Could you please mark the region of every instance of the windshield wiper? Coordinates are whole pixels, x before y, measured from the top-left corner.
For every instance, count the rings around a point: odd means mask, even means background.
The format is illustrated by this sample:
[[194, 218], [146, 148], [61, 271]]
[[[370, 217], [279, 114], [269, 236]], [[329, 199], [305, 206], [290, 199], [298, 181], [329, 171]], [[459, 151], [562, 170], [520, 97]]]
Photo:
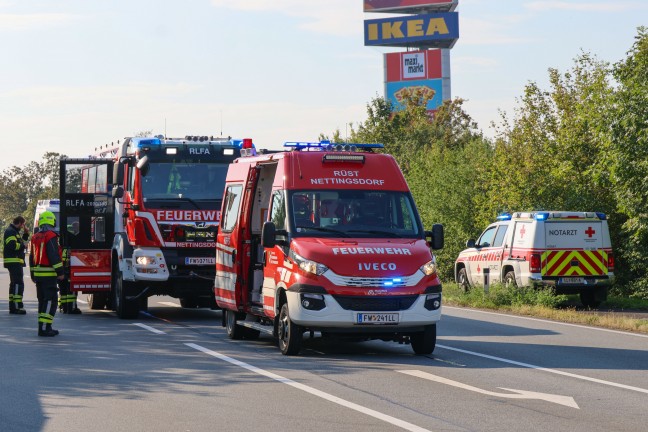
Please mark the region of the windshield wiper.
[[380, 235], [384, 235], [388, 237], [402, 237], [399, 234], [387, 231], [377, 230], [350, 230], [347, 232], [364, 233]]
[[333, 233], [338, 234], [343, 237], [350, 237], [346, 232], [339, 230], [331, 228], [322, 227], [306, 226], [296, 226], [296, 228], [309, 229], [318, 231], [329, 232]]

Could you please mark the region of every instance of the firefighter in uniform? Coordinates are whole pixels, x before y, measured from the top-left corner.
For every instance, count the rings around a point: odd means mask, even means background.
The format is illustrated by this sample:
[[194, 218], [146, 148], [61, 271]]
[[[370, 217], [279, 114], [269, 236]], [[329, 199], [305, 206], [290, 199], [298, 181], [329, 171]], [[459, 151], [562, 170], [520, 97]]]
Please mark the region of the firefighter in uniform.
[[60, 333], [52, 328], [53, 319], [56, 312], [58, 296], [57, 289], [57, 280], [65, 280], [61, 251], [58, 240], [58, 235], [54, 230], [56, 223], [55, 215], [49, 211], [45, 211], [39, 217], [39, 232], [32, 236], [30, 252], [30, 264], [31, 276], [36, 285], [39, 304], [38, 336], [55, 336]]
[[[25, 225], [25, 218], [18, 215], [4, 232], [4, 246], [3, 250], [4, 256], [4, 267], [7, 268], [10, 275], [9, 298], [9, 312], [12, 314], [18, 314], [22, 315], [26, 314], [23, 303], [24, 283], [24, 276], [23, 267], [25, 267], [25, 252], [26, 248], [25, 243], [29, 238], [29, 233]], [[25, 230], [21, 236], [20, 232], [21, 230]]]

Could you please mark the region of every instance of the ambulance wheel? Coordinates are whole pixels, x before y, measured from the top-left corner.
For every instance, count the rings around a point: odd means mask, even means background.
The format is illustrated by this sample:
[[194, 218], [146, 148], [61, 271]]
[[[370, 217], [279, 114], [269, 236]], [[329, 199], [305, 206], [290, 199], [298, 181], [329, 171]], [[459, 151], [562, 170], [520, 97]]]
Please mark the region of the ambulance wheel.
[[436, 324], [426, 326], [423, 332], [417, 333], [410, 336], [411, 347], [416, 355], [427, 355], [432, 354], [435, 348], [436, 344], [436, 338], [437, 334], [436, 329]]
[[225, 310], [226, 318], [226, 328], [227, 334], [229, 338], [235, 340], [242, 339], [245, 335], [245, 328], [236, 324], [237, 320], [243, 319], [243, 315], [230, 310]]
[[108, 293], [93, 293], [87, 295], [87, 299], [88, 305], [91, 310], [104, 310], [108, 303]]
[[113, 296], [115, 310], [119, 318], [124, 319], [131, 319], [136, 318], [139, 314], [139, 301], [126, 300], [126, 298], [129, 294], [131, 284], [123, 279], [121, 272], [117, 271], [113, 271], [113, 287], [114, 291]]
[[464, 266], [459, 271], [457, 275], [457, 281], [459, 286], [464, 293], [469, 291], [470, 290], [470, 286], [468, 281], [467, 272]]
[[303, 330], [300, 326], [293, 323], [290, 318], [288, 303], [284, 303], [280, 312], [278, 326], [278, 345], [283, 355], [296, 355], [300, 352], [303, 336]]
[[504, 280], [504, 285], [507, 287], [517, 288], [517, 284], [515, 274], [513, 271], [510, 271], [506, 273]]
[[580, 299], [582, 304], [586, 307], [591, 309], [595, 309], [599, 307], [601, 303], [596, 297], [596, 292], [593, 290], [589, 291], [584, 291], [580, 292]]

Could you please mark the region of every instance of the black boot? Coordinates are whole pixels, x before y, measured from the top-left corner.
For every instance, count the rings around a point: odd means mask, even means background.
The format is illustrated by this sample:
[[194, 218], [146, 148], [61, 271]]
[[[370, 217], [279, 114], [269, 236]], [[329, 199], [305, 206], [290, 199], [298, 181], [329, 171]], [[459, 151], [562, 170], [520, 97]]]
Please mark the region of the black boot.
[[10, 314], [15, 314], [24, 315], [26, 314], [26, 310], [24, 309], [17, 309], [15, 308], [10, 310]]
[[82, 311], [77, 307], [76, 307], [72, 309], [67, 313], [72, 314], [82, 314]]
[[51, 337], [55, 336], [59, 334], [59, 331], [57, 330], [52, 329], [51, 325], [47, 323], [45, 330], [39, 329], [38, 335], [41, 336], [47, 337]]

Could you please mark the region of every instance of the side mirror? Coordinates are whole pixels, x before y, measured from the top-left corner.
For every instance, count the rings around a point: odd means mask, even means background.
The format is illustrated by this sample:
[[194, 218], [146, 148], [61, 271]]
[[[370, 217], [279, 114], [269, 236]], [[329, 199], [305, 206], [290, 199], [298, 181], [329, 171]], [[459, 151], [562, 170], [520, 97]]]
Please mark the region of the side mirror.
[[113, 168], [113, 175], [112, 184], [115, 185], [122, 185], [124, 181], [124, 177], [125, 165], [121, 163], [117, 163]]
[[124, 190], [122, 186], [117, 186], [112, 188], [112, 197], [116, 199], [118, 199], [123, 198], [124, 194]]
[[431, 231], [426, 231], [426, 237], [431, 237], [430, 245], [433, 250], [438, 250], [443, 249], [444, 245], [444, 229], [442, 224], [434, 224]]
[[466, 247], [469, 248], [475, 248], [476, 246], [475, 240], [473, 239], [469, 239], [466, 243]]
[[142, 176], [146, 176], [149, 170], [150, 166], [148, 158], [148, 156], [146, 155], [138, 161], [136, 167], [140, 172]]
[[263, 225], [262, 232], [262, 246], [265, 248], [273, 248], [276, 244], [276, 227], [274, 223], [269, 221], [265, 221]]

